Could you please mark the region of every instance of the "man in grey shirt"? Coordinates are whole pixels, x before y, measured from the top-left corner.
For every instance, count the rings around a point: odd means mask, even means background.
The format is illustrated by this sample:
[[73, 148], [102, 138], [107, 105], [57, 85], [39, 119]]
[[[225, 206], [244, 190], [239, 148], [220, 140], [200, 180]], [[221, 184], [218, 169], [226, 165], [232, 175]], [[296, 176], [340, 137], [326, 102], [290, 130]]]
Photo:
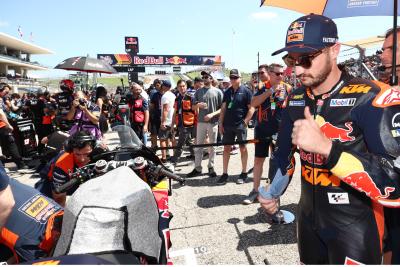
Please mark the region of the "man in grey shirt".
[[[211, 85], [213, 78], [210, 72], [202, 71], [201, 74], [204, 81], [204, 87], [195, 92], [193, 110], [197, 111], [198, 117], [198, 122], [196, 132], [196, 144], [203, 144], [208, 133], [210, 143], [214, 143], [217, 142], [218, 127], [218, 123], [221, 105], [222, 105], [223, 95], [221, 91]], [[195, 156], [195, 168], [186, 177], [193, 177], [202, 174], [202, 168], [201, 163], [203, 155], [203, 148], [194, 148]], [[208, 172], [210, 177], [217, 177], [214, 168], [215, 149], [212, 145], [209, 150], [209, 155]]]

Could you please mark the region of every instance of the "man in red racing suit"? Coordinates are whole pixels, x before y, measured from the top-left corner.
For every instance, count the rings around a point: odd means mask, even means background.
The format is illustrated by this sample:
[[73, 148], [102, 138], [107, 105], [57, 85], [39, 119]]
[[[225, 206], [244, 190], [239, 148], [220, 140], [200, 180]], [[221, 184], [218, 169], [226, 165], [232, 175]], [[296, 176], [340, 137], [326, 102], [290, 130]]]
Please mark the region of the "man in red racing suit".
[[[338, 69], [336, 61], [340, 46], [337, 42], [337, 32], [335, 23], [328, 18], [313, 14], [300, 18], [291, 24], [288, 30], [286, 47], [277, 52], [287, 51], [304, 86], [293, 91], [286, 100], [281, 122], [278, 141], [274, 156], [275, 166], [273, 184], [278, 182], [282, 177], [293, 173], [291, 162], [294, 150], [298, 147], [300, 152], [301, 166], [301, 196], [298, 208], [298, 246], [301, 262], [307, 264], [340, 264], [353, 263], [380, 264], [382, 256], [382, 240], [384, 228], [383, 206], [400, 207], [399, 175], [395, 170], [394, 160], [400, 155], [400, 99], [391, 98], [392, 90], [384, 85], [359, 78], [354, 78]], [[261, 205], [271, 214], [277, 210], [277, 200], [259, 197]], [[304, 37], [293, 36], [301, 31]], [[322, 46], [317, 47], [318, 40]]]

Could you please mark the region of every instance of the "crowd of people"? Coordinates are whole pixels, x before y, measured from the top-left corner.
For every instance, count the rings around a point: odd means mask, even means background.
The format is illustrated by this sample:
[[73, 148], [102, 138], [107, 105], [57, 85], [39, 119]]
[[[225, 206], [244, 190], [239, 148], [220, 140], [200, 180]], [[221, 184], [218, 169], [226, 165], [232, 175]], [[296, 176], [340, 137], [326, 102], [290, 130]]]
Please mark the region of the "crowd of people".
[[[248, 84], [244, 83], [239, 69], [230, 69], [229, 76], [219, 81], [210, 71], [204, 71], [193, 80], [179, 80], [175, 89], [169, 80], [155, 80], [147, 92], [140, 83], [131, 82], [128, 88], [120, 87], [111, 95], [104, 86], [97, 86], [93, 92], [74, 91], [74, 83], [70, 80], [60, 81], [61, 92], [54, 95], [45, 92], [25, 95], [9, 94], [11, 87], [7, 84], [0, 84], [1, 107], [0, 112], [0, 140], [3, 154], [10, 157], [21, 171], [30, 169], [22, 160], [21, 149], [15, 140], [13, 120], [29, 117], [34, 123], [39, 142], [38, 151], [42, 151], [50, 136], [57, 129], [67, 131], [70, 135], [62, 151], [44, 166], [44, 176], [48, 178], [48, 194], [38, 195], [49, 211], [39, 224], [25, 213], [15, 212], [28, 203], [36, 203], [38, 197], [31, 188], [9, 179], [4, 170], [0, 166], [0, 227], [3, 227], [0, 237], [0, 245], [10, 248], [11, 254], [1, 255], [0, 259], [29, 260], [47, 255], [60, 232], [59, 218], [67, 195], [72, 194], [76, 187], [63, 194], [54, 193], [55, 188], [68, 182], [71, 171], [90, 162], [90, 156], [94, 150], [103, 148], [100, 142], [109, 128], [115, 125], [129, 125], [146, 146], [161, 147], [161, 161], [179, 163], [183, 148], [189, 147], [189, 158], [194, 160], [194, 168], [186, 177], [194, 177], [203, 174], [204, 147], [208, 148], [208, 174], [218, 186], [226, 184], [230, 176], [229, 169], [230, 156], [235, 145], [239, 145], [242, 172], [237, 176], [236, 184], [248, 182], [248, 152], [246, 147], [248, 128], [253, 126], [255, 140], [253, 188], [242, 204], [250, 204], [258, 201], [271, 217], [279, 213], [279, 200], [293, 177], [295, 162], [293, 153], [300, 153], [301, 173], [301, 197], [297, 214], [297, 230], [300, 261], [306, 264], [347, 264], [356, 263], [375, 264], [400, 262], [400, 245], [397, 239], [400, 230], [399, 213], [395, 208], [400, 206], [398, 157], [400, 132], [398, 119], [399, 109], [399, 88], [386, 85], [388, 75], [382, 75], [380, 82], [357, 77], [355, 70], [341, 67], [337, 62], [340, 49], [336, 24], [327, 17], [311, 14], [298, 19], [289, 26], [284, 47], [272, 55], [287, 52], [285, 63], [294, 70], [295, 80], [284, 76], [284, 67], [276, 63], [260, 65]], [[383, 73], [390, 73], [393, 29], [387, 33], [380, 57]], [[223, 145], [223, 170], [215, 170], [216, 149]], [[268, 177], [271, 185], [265, 187], [260, 182], [267, 156], [269, 160]], [[38, 226], [31, 233], [20, 232], [22, 222]], [[377, 67], [376, 56], [365, 64]], [[22, 242], [33, 235], [29, 248]]]

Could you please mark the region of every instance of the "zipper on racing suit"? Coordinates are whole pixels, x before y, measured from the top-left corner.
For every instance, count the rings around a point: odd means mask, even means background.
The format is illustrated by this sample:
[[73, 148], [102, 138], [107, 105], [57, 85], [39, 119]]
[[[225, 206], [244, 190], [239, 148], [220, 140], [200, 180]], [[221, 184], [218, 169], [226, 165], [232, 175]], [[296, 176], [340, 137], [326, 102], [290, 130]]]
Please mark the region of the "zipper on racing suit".
[[[310, 92], [309, 97], [312, 101], [313, 105], [313, 116], [314, 120], [316, 120], [316, 116], [320, 114], [325, 100], [331, 97], [332, 93], [333, 94], [341, 88], [344, 83], [344, 79], [341, 79], [334, 88], [334, 89], [329, 92], [330, 93], [321, 94], [323, 95], [314, 96], [310, 88], [308, 88], [309, 92]], [[315, 199], [316, 201], [315, 192], [315, 156], [313, 152], [312, 161], [312, 176], [313, 184], [312, 188], [313, 192], [312, 199], [313, 205], [312, 209], [313, 213], [312, 218], [312, 228], [313, 230], [317, 230], [316, 225], [316, 220], [315, 203], [316, 205]]]

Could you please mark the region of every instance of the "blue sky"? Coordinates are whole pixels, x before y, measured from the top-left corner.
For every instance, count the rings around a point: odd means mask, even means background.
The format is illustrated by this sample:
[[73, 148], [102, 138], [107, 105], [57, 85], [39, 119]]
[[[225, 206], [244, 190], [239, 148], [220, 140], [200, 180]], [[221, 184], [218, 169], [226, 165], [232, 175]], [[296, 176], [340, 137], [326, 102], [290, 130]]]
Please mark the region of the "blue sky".
[[[54, 55], [33, 56], [32, 60], [51, 67], [69, 57], [89, 54], [94, 57], [99, 53], [124, 53], [124, 36], [139, 36], [141, 54], [222, 55], [222, 59], [230, 69], [235, 67], [247, 72], [255, 70], [257, 66], [257, 52], [260, 52], [260, 63], [281, 62], [279, 55], [271, 58], [270, 54], [283, 46], [287, 28], [290, 23], [302, 14], [272, 7], [259, 7], [260, 0], [204, 0], [200, 1], [182, 0], [84, 0], [63, 0], [28, 0], [24, 1], [3, 1], [0, 16], [0, 31], [17, 37], [19, 24], [24, 34], [23, 39], [29, 41], [29, 36], [32, 31], [34, 43], [54, 51]], [[346, 41], [379, 35], [385, 32], [392, 24], [391, 17], [358, 17], [337, 19], [340, 41]], [[53, 71], [41, 72], [40, 76], [68, 75], [69, 71]]]

